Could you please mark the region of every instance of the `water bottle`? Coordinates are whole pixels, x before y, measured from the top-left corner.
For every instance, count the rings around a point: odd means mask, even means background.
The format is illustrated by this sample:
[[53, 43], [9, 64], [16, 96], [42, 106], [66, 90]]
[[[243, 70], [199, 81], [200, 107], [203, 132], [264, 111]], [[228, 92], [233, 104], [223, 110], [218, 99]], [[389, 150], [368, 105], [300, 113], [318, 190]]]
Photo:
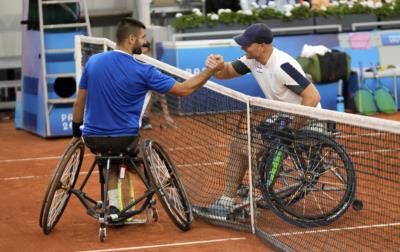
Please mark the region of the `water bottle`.
[[343, 112], [345, 111], [344, 102], [344, 97], [342, 96], [337, 96], [337, 111], [339, 112]]

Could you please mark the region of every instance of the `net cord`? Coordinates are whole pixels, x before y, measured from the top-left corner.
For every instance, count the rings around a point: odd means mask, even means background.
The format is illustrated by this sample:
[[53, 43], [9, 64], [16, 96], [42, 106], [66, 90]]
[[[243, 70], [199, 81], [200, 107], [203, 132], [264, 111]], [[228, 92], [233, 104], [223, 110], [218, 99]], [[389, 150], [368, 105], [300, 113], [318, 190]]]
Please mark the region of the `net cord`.
[[[372, 128], [383, 131], [400, 134], [400, 124], [399, 122], [353, 114], [345, 113], [323, 109], [317, 109], [300, 105], [293, 104], [277, 101], [270, 100], [258, 97], [252, 97], [226, 87], [220, 85], [212, 81], [207, 81], [205, 87], [211, 90], [237, 100], [241, 101], [245, 103], [249, 102], [251, 106], [257, 106], [289, 113], [295, 113], [304, 116], [322, 120], [328, 120], [364, 128]], [[145, 63], [151, 64], [163, 71], [168, 72], [175, 76], [183, 79], [187, 79], [193, 76], [193, 74], [145, 55], [141, 54], [142, 55], [135, 55], [135, 58]], [[105, 44], [111, 48], [115, 48], [115, 43], [109, 39], [84, 36], [77, 36], [78, 38], [76, 48], [83, 42], [98, 44]], [[75, 61], [80, 62], [78, 57]], [[79, 52], [75, 53], [79, 56]], [[78, 68], [81, 72], [81, 67]]]
[[343, 124], [355, 126], [367, 129], [373, 129], [399, 134], [400, 132], [400, 122], [396, 121], [387, 120], [374, 117], [368, 117], [360, 115], [340, 112], [324, 109], [317, 109], [310, 107], [265, 99], [256, 97], [249, 97], [251, 105], [262, 107], [283, 112], [299, 114], [300, 115], [321, 120], [327, 120], [332, 121]]

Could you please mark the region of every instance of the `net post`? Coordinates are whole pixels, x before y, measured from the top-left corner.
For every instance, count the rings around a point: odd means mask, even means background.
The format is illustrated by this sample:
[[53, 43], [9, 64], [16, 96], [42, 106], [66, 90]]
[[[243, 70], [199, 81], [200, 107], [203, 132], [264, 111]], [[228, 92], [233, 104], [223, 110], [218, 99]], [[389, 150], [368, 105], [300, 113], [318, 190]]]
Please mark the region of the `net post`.
[[74, 40], [74, 53], [75, 67], [76, 79], [77, 91], [79, 88], [79, 84], [82, 72], [82, 63], [81, 65], [82, 59], [82, 53], [81, 40], [81, 36], [79, 35], [75, 35]]
[[253, 177], [252, 169], [252, 165], [251, 144], [251, 130], [250, 125], [251, 127], [250, 120], [250, 99], [246, 99], [247, 126], [247, 130], [248, 144], [247, 142], [248, 148], [248, 162], [249, 168], [248, 166], [249, 178], [250, 202], [250, 206], [251, 226], [251, 230], [254, 235], [255, 233], [255, 216], [254, 211], [253, 190], [253, 181], [252, 177]]

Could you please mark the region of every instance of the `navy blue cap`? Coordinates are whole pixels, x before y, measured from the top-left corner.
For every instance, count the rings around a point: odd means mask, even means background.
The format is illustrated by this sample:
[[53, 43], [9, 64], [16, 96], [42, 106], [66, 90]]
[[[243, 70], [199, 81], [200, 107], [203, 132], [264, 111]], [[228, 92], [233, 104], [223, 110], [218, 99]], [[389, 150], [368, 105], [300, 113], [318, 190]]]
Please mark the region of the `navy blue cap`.
[[250, 45], [253, 43], [257, 43], [261, 44], [262, 43], [271, 44], [273, 40], [273, 35], [271, 30], [266, 24], [262, 23], [255, 23], [257, 24], [253, 24], [246, 28], [246, 30], [242, 33], [234, 37], [235, 42], [241, 46], [245, 46], [245, 47]]

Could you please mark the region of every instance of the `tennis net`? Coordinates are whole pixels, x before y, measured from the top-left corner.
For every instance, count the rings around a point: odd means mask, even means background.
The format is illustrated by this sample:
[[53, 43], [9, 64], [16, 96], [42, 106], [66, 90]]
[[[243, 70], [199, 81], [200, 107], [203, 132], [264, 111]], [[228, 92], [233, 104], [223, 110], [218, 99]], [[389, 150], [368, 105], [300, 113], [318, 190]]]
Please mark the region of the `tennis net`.
[[[398, 154], [400, 150], [400, 123], [391, 121], [313, 108], [250, 97], [209, 81], [202, 89], [189, 97], [159, 96], [149, 111], [149, 122], [152, 126], [151, 130], [141, 130], [142, 139], [151, 138], [161, 143], [166, 149], [177, 169], [187, 191], [196, 216], [212, 223], [256, 234], [264, 242], [277, 249], [287, 251], [307, 250], [311, 251], [386, 250], [395, 250], [400, 244], [400, 203], [398, 199], [400, 192], [400, 168]], [[90, 38], [81, 36], [77, 38], [76, 51], [77, 71], [81, 71], [86, 58], [95, 53], [108, 50], [115, 46], [114, 42], [101, 38]], [[192, 74], [144, 55], [137, 55], [137, 59], [154, 66], [179, 80], [190, 78]]]

